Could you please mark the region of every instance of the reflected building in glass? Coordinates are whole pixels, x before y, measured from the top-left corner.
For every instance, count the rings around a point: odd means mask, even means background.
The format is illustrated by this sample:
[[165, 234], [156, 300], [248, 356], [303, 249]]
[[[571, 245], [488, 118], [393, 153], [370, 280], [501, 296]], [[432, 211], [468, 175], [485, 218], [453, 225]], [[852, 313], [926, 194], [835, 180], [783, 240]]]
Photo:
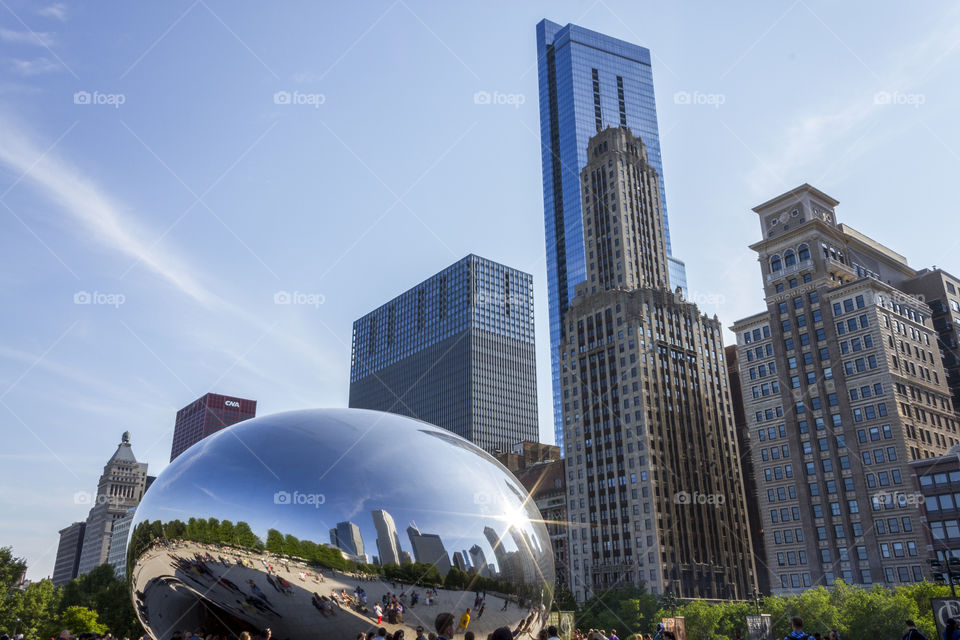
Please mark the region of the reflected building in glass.
[[348, 555], [357, 559], [361, 562], [367, 563], [364, 545], [359, 527], [353, 522], [346, 521], [344, 522], [339, 522], [336, 527], [330, 530], [330, 540], [332, 545], [338, 548]]
[[538, 439], [532, 275], [471, 254], [354, 322], [353, 329], [349, 407], [384, 411], [414, 417], [450, 430], [490, 452], [507, 451], [517, 442]]
[[375, 510], [371, 512], [377, 535], [376, 543], [379, 555], [379, 564], [400, 564], [401, 560], [400, 555], [402, 551], [396, 526], [392, 516], [387, 512], [383, 510]]
[[543, 19], [536, 27], [539, 85], [540, 125], [550, 323], [550, 333], [556, 445], [564, 446], [561, 422], [559, 346], [564, 336], [562, 319], [575, 292], [573, 288], [587, 277], [580, 193], [580, 172], [587, 162], [587, 143], [592, 136], [608, 127], [627, 127], [646, 144], [650, 164], [661, 178], [659, 188], [663, 232], [671, 283], [686, 292], [685, 264], [672, 256], [661, 157], [650, 53], [648, 49], [571, 24], [564, 26]]

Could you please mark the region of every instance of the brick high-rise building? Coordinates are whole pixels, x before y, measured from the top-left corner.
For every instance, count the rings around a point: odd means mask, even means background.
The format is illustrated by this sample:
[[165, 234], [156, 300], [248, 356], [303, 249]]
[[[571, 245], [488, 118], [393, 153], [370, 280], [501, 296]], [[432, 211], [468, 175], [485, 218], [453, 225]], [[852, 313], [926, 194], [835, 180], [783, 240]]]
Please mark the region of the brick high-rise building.
[[586, 165], [580, 175], [587, 279], [579, 284], [564, 319], [565, 335], [560, 351], [564, 444], [568, 492], [570, 589], [580, 601], [608, 588], [644, 583], [651, 591], [687, 598], [747, 598], [757, 588], [744, 493], [719, 320], [704, 315], [671, 286], [658, 173], [648, 160], [646, 145], [623, 126], [604, 130], [589, 140]]
[[226, 427], [256, 416], [257, 401], [211, 393], [207, 393], [177, 412], [170, 458], [171, 462], [191, 446], [206, 437]]
[[952, 394], [954, 409], [960, 411], [960, 279], [940, 269], [921, 269], [915, 277], [903, 283], [903, 290], [915, 295], [931, 308], [933, 328], [937, 331], [939, 348], [947, 376], [947, 382]]
[[[928, 574], [920, 511], [910, 479], [909, 461], [944, 454], [959, 435], [929, 306], [904, 290], [917, 274], [902, 256], [835, 219], [836, 200], [806, 184], [756, 207], [764, 239], [750, 246], [758, 254], [767, 310], [735, 323], [743, 397], [765, 540], [766, 562], [773, 594], [795, 592], [840, 578], [849, 584], [918, 582]], [[890, 548], [902, 549], [904, 553], [884, 553]]]

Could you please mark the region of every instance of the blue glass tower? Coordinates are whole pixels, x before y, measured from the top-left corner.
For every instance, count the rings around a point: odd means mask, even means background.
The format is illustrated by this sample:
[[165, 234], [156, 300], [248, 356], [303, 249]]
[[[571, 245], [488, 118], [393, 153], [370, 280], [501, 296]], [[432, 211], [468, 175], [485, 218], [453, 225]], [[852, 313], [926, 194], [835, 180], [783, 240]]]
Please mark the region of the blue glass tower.
[[[626, 126], [645, 143], [650, 165], [659, 173], [664, 233], [668, 255], [671, 249], [654, 92], [649, 50], [572, 24], [564, 26], [543, 19], [537, 26], [538, 74], [547, 262], [554, 419], [556, 443], [565, 453], [562, 428], [561, 367], [558, 351], [562, 339], [563, 319], [576, 285], [586, 278], [579, 171], [587, 164], [587, 142], [597, 132], [607, 127]], [[686, 290], [684, 263], [670, 256], [669, 272], [671, 285]]]

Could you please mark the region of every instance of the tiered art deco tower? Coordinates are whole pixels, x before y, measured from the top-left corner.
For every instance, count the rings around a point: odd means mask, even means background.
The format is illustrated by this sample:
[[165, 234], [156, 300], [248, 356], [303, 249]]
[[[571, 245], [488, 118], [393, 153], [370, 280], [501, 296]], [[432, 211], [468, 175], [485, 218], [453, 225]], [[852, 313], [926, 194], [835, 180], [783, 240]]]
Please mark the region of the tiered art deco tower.
[[561, 345], [563, 421], [570, 521], [570, 586], [580, 601], [605, 588], [643, 583], [654, 592], [689, 598], [747, 598], [757, 586], [740, 466], [719, 320], [704, 315], [671, 286], [658, 174], [649, 161], [644, 142], [623, 126], [605, 129], [588, 141], [588, 161], [580, 175], [587, 279], [576, 286], [576, 294], [564, 318], [565, 338]]

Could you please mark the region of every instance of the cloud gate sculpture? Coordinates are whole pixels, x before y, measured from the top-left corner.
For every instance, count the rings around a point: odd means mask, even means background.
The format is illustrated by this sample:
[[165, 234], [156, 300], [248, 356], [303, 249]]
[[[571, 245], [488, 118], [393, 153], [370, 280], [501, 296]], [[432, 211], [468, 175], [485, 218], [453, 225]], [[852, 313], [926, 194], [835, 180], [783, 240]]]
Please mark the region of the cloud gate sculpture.
[[551, 545], [541, 515], [522, 486], [503, 466], [470, 442], [434, 425], [394, 414], [354, 409], [326, 409], [287, 412], [256, 418], [231, 426], [197, 443], [168, 466], [148, 490], [136, 512], [129, 538], [127, 568], [135, 609], [146, 631], [157, 640], [170, 640], [178, 632], [263, 636], [268, 628], [273, 639], [356, 638], [357, 634], [385, 627], [391, 635], [402, 628], [410, 639], [419, 625], [431, 633], [439, 613], [451, 613], [457, 626], [469, 608], [467, 628], [480, 639], [502, 626], [535, 634], [543, 625], [551, 604], [554, 570]]

